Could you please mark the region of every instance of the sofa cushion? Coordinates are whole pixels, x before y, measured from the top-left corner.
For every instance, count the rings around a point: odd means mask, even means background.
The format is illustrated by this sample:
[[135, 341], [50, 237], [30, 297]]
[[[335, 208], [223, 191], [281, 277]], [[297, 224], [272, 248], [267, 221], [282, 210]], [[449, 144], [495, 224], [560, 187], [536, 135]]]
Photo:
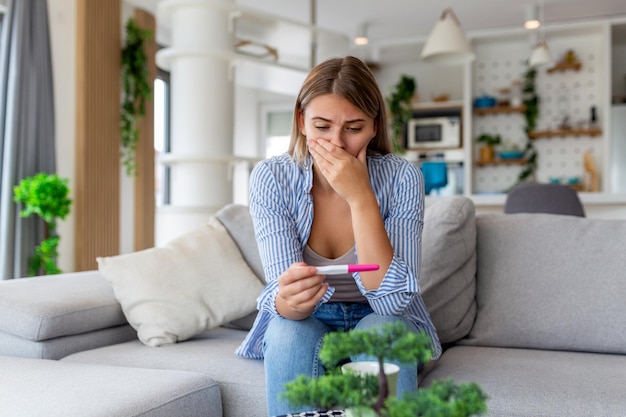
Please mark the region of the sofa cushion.
[[521, 349], [458, 346], [448, 349], [421, 382], [419, 386], [429, 386], [433, 381], [451, 378], [458, 382], [477, 382], [488, 395], [487, 405], [490, 417], [530, 416], [535, 417], [561, 417], [582, 416], [605, 417], [623, 416], [626, 408], [626, 398], [623, 394], [626, 383], [626, 356], [572, 352], [545, 351], [530, 349]]
[[105, 329], [126, 324], [124, 315], [110, 285], [98, 271], [61, 274], [49, 276], [18, 279], [3, 281], [0, 291], [0, 332], [32, 341], [41, 341], [59, 337]]
[[65, 363], [84, 363], [131, 367], [180, 370], [197, 372], [205, 375], [219, 383], [221, 392], [224, 417], [259, 416], [266, 415], [267, 408], [263, 360], [247, 359], [236, 356], [234, 352], [248, 333], [244, 331], [221, 328], [216, 328], [207, 331], [183, 343], [164, 346], [157, 349], [150, 348], [136, 340], [124, 343], [77, 353], [61, 359]]
[[228, 204], [218, 211], [215, 216], [224, 226], [239, 249], [244, 259], [260, 280], [265, 284], [264, 272], [257, 244], [252, 220], [248, 206], [237, 204]]
[[219, 385], [214, 381], [201, 373], [176, 370], [164, 370], [67, 363], [55, 361], [4, 357], [0, 357], [0, 367], [2, 374], [0, 381], [0, 408], [2, 416], [41, 417], [63, 417], [70, 416], [93, 417], [97, 416], [118, 417], [138, 416], [147, 417], [191, 417], [195, 416], [222, 417], [222, 410]]
[[456, 341], [468, 334], [475, 319], [476, 307], [475, 299], [476, 245], [475, 210], [472, 199], [455, 195], [454, 197], [439, 197], [428, 202], [426, 206], [423, 233], [420, 284], [423, 292], [422, 296], [437, 330], [441, 343], [445, 344]]
[[147, 345], [156, 346], [183, 341], [203, 331], [242, 317], [256, 309], [256, 298], [261, 292], [263, 285], [249, 267], [223, 225], [213, 216], [208, 223], [169, 242], [165, 246], [117, 256], [98, 258], [99, 269], [107, 279], [111, 281], [116, 295], [130, 324], [136, 329], [140, 340]]
[[620, 220], [593, 219], [551, 214], [512, 214], [508, 215], [482, 215], [477, 218], [477, 251], [478, 255], [477, 292], [478, 311], [475, 325], [465, 343], [473, 345], [616, 353], [626, 353], [626, 282], [625, 274], [626, 221]]
[[12, 356], [28, 358], [45, 359], [51, 359], [55, 360], [76, 352], [108, 345], [124, 342], [138, 338], [136, 332], [130, 325], [126, 324], [118, 326], [100, 329], [77, 334], [67, 335], [39, 341], [30, 340], [0, 331], [0, 355]]
[[[252, 220], [248, 206], [237, 204], [229, 204], [220, 209], [215, 215], [218, 220], [222, 223], [239, 249], [243, 257], [264, 285], [265, 281], [263, 268], [257, 244]], [[254, 311], [246, 316], [223, 325], [226, 327], [243, 330], [250, 330], [256, 318], [258, 311]]]

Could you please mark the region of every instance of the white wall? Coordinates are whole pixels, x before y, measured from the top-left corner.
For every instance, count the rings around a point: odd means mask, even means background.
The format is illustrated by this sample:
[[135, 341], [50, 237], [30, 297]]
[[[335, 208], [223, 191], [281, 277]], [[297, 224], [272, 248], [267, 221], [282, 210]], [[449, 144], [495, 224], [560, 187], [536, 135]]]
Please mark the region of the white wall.
[[[74, 190], [75, 180], [75, 147], [76, 139], [75, 134], [76, 116], [76, 19], [75, 0], [48, 0], [49, 24], [51, 43], [54, 88], [56, 151], [58, 176], [68, 178], [70, 191]], [[59, 268], [66, 272], [73, 270], [74, 262], [74, 233], [75, 225], [73, 209], [69, 216], [58, 224], [58, 231], [61, 238], [59, 249]]]

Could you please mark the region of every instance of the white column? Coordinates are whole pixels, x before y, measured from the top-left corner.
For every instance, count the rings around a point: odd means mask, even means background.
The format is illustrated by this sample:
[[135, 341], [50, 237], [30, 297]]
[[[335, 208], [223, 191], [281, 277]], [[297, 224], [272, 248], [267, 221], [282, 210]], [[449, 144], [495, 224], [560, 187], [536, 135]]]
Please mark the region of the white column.
[[197, 0], [163, 0], [158, 7], [158, 24], [164, 24], [171, 29], [171, 46], [157, 53], [157, 65], [170, 71], [171, 93], [171, 152], [161, 160], [171, 167], [171, 205], [156, 209], [156, 244], [161, 245], [175, 237], [206, 222], [213, 213], [233, 199], [232, 190], [233, 122], [234, 86], [231, 65], [228, 59], [233, 50], [233, 36], [229, 26], [230, 14], [227, 6], [233, 4], [232, 0], [211, 1]]

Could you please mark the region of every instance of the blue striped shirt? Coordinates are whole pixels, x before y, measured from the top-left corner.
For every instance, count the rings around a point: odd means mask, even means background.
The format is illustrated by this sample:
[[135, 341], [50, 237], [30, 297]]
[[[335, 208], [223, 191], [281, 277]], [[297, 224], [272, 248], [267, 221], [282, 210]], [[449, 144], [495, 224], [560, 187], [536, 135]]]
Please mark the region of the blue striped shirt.
[[[295, 262], [303, 261], [303, 251], [310, 234], [313, 217], [313, 201], [311, 191], [313, 180], [312, 163], [310, 157], [302, 167], [286, 154], [261, 161], [252, 171], [250, 182], [250, 209], [267, 284], [257, 300], [258, 315], [252, 328], [236, 352], [240, 356], [263, 359], [262, 345], [264, 333], [271, 319], [279, 314], [274, 303], [278, 292], [278, 277]], [[434, 359], [441, 355], [441, 346], [435, 329], [421, 297], [418, 279], [420, 270], [421, 242], [424, 214], [423, 179], [420, 171], [416, 166], [405, 159], [392, 154], [382, 155], [368, 155], [367, 160], [371, 187], [375, 194], [394, 253], [392, 261], [378, 289], [368, 291], [363, 285], [357, 272], [353, 275], [361, 293], [365, 296], [373, 310], [378, 314], [404, 316], [429, 335], [431, 339]], [[335, 290], [330, 287], [316, 307], [328, 301]]]

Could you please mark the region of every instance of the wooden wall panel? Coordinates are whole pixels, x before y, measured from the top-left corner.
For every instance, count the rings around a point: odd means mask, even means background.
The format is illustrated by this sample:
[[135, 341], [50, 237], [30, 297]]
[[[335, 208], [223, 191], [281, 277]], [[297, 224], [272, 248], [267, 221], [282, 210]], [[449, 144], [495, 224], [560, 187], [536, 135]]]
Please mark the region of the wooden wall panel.
[[[154, 110], [153, 99], [145, 102], [145, 116], [141, 119], [139, 140], [136, 151], [136, 157], [138, 165], [137, 176], [135, 180], [134, 193], [134, 250], [140, 250], [153, 247], [155, 240], [155, 161], [154, 138]], [[137, 9], [134, 14], [135, 20], [140, 27], [150, 30], [152, 35], [145, 45], [150, 77], [153, 83], [157, 75], [155, 58], [157, 50], [156, 37], [156, 23], [153, 15], [145, 11]]]
[[119, 130], [120, 120], [121, 8], [120, 0], [76, 0], [77, 20], [77, 38], [76, 59], [77, 63], [76, 164], [76, 189], [74, 194], [75, 224], [75, 271], [97, 269], [96, 256], [118, 255], [120, 244], [120, 135]]

